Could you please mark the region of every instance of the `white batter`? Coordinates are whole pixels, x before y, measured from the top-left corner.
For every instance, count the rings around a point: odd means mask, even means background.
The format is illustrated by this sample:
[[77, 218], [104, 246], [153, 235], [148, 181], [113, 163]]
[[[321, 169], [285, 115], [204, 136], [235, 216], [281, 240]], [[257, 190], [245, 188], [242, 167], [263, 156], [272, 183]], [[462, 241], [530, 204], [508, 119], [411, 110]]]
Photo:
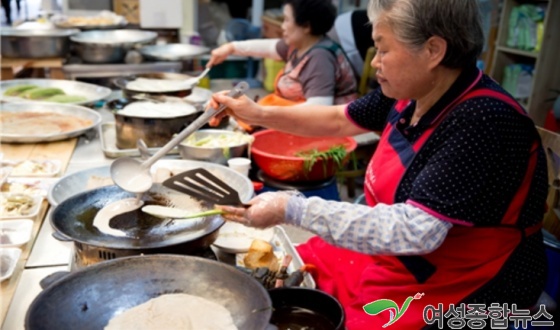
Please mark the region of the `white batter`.
[[99, 231], [108, 235], [116, 236], [121, 237], [127, 236], [125, 232], [111, 227], [109, 225], [110, 220], [117, 215], [132, 211], [139, 208], [143, 205], [143, 201], [138, 198], [126, 198], [128, 199], [119, 200], [108, 204], [100, 210], [98, 212], [95, 217], [93, 221], [93, 226], [97, 227]]
[[188, 81], [182, 80], [161, 79], [145, 78], [138, 78], [134, 80], [127, 83], [126, 86], [127, 89], [136, 91], [145, 92], [162, 92], [177, 91], [190, 88], [191, 87]]
[[123, 108], [123, 109], [117, 112], [120, 115], [144, 118], [172, 118], [189, 115], [198, 111], [193, 105], [182, 102], [173, 102], [157, 103], [146, 101], [140, 101], [131, 103]]
[[165, 294], [134, 307], [112, 318], [104, 330], [157, 330], [161, 329], [170, 330], [236, 330], [237, 328], [234, 323], [231, 314], [226, 308], [221, 305], [201, 297], [187, 294]]

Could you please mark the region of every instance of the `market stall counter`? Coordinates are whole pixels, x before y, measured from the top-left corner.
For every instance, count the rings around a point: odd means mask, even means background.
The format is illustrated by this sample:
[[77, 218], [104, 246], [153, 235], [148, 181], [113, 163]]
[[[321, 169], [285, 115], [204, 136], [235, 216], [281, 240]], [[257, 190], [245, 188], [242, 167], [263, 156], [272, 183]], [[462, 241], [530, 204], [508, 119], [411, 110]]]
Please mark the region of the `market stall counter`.
[[[49, 275], [61, 271], [71, 271], [76, 266], [73, 260], [76, 255], [75, 246], [70, 242], [59, 241], [53, 237], [54, 231], [49, 220], [54, 207], [48, 203], [45, 195], [39, 212], [33, 219], [33, 227], [31, 238], [27, 244], [21, 247], [22, 253], [12, 275], [1, 283], [0, 304], [0, 323], [3, 329], [24, 329], [25, 317], [30, 305], [42, 290], [39, 282]], [[101, 129], [92, 129], [79, 137], [55, 142], [31, 144], [1, 144], [4, 159], [57, 159], [60, 164], [60, 171], [51, 179], [50, 183], [54, 183], [61, 177], [89, 169], [105, 167], [109, 166], [114, 160], [105, 154], [100, 136]], [[273, 232], [273, 239], [277, 241], [277, 246], [282, 247], [289, 252], [293, 252], [293, 244], [286, 233], [281, 227]], [[217, 91], [231, 88], [235, 82], [231, 80], [212, 80], [212, 90]], [[215, 253], [208, 258], [223, 259], [234, 264], [239, 260], [234, 256], [214, 249]], [[102, 125], [115, 121], [112, 112], [106, 109], [96, 109], [102, 117]], [[179, 162], [180, 155], [172, 153], [166, 157], [165, 162]], [[248, 91], [249, 98], [266, 93], [258, 89]], [[309, 287], [314, 287], [314, 283], [309, 276], [303, 285]], [[295, 267], [301, 267], [301, 259], [295, 258]]]

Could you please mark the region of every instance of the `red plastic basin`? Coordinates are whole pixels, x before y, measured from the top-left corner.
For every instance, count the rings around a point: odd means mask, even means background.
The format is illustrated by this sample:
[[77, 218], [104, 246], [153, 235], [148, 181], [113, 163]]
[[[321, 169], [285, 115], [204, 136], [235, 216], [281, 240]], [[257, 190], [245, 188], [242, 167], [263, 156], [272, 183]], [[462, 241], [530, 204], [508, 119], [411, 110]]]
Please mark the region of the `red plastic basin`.
[[326, 160], [318, 159], [309, 171], [305, 169], [304, 163], [306, 159], [294, 155], [300, 152], [316, 149], [319, 151], [326, 151], [334, 146], [340, 145], [344, 145], [347, 153], [347, 155], [342, 165], [348, 161], [350, 153], [357, 147], [356, 141], [351, 137], [303, 137], [289, 134], [273, 130], [264, 130], [253, 134], [255, 139], [251, 147], [251, 154], [254, 161], [263, 172], [270, 177], [277, 180], [290, 182], [313, 181], [320, 181], [334, 176], [339, 167], [332, 158]]

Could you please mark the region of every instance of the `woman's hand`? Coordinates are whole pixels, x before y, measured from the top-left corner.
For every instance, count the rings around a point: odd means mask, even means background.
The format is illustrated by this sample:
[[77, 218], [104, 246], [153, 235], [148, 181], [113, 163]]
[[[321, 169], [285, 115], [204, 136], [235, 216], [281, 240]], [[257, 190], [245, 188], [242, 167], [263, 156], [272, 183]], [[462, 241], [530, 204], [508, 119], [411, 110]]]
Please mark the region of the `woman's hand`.
[[227, 206], [215, 206], [227, 212], [222, 216], [228, 220], [240, 223], [249, 226], [259, 228], [265, 228], [274, 226], [283, 223], [285, 219], [287, 203], [291, 196], [290, 194], [283, 192], [267, 192], [257, 196], [248, 203], [252, 206], [248, 208], [243, 208]]
[[262, 114], [263, 108], [245, 95], [243, 95], [237, 98], [233, 98], [226, 95], [230, 91], [224, 91], [213, 94], [209, 102], [209, 107], [216, 109], [222, 104], [226, 106], [226, 110], [214, 117], [209, 122], [210, 126], [217, 126], [225, 116], [230, 115], [237, 119], [239, 119], [248, 124], [259, 124], [255, 122]]
[[227, 43], [211, 51], [211, 57], [207, 64], [206, 63], [206, 68], [209, 68], [213, 66], [221, 63], [225, 61], [229, 55], [233, 54], [235, 50], [233, 44], [231, 43]]

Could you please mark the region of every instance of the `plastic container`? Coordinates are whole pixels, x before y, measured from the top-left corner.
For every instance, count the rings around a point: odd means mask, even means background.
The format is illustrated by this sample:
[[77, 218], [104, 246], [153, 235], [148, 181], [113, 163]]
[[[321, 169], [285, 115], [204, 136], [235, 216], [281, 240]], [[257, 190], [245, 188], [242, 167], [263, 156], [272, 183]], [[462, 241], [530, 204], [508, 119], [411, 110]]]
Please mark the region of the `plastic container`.
[[241, 174], [245, 176], [248, 176], [249, 171], [251, 167], [251, 161], [249, 158], [239, 157], [235, 157], [228, 160], [227, 161], [228, 166], [232, 169]]
[[[5, 193], [0, 193], [0, 219], [15, 219], [34, 218], [39, 212], [43, 198], [42, 196], [36, 195], [21, 194]], [[29, 203], [29, 207], [25, 207], [25, 203]], [[21, 201], [27, 201], [25, 202], [19, 202]]]
[[21, 250], [18, 248], [2, 248], [0, 251], [0, 282], [10, 278], [14, 271], [20, 256], [21, 256]]
[[[276, 180], [286, 182], [304, 182], [325, 180], [333, 177], [338, 169], [344, 166], [349, 159], [352, 152], [356, 149], [357, 145], [356, 141], [351, 137], [302, 137], [268, 129], [254, 133], [255, 140], [251, 147], [251, 155], [257, 166], [269, 177]], [[323, 159], [321, 158], [316, 158], [314, 163], [308, 167], [305, 159], [295, 155], [299, 153], [312, 150], [325, 151], [332, 147], [343, 145], [346, 151], [346, 156], [339, 166], [332, 158]]]
[[0, 222], [0, 248], [4, 249], [10, 247], [19, 247], [25, 244], [30, 241], [33, 225], [33, 221], [29, 219], [22, 219], [18, 220], [8, 220]]

